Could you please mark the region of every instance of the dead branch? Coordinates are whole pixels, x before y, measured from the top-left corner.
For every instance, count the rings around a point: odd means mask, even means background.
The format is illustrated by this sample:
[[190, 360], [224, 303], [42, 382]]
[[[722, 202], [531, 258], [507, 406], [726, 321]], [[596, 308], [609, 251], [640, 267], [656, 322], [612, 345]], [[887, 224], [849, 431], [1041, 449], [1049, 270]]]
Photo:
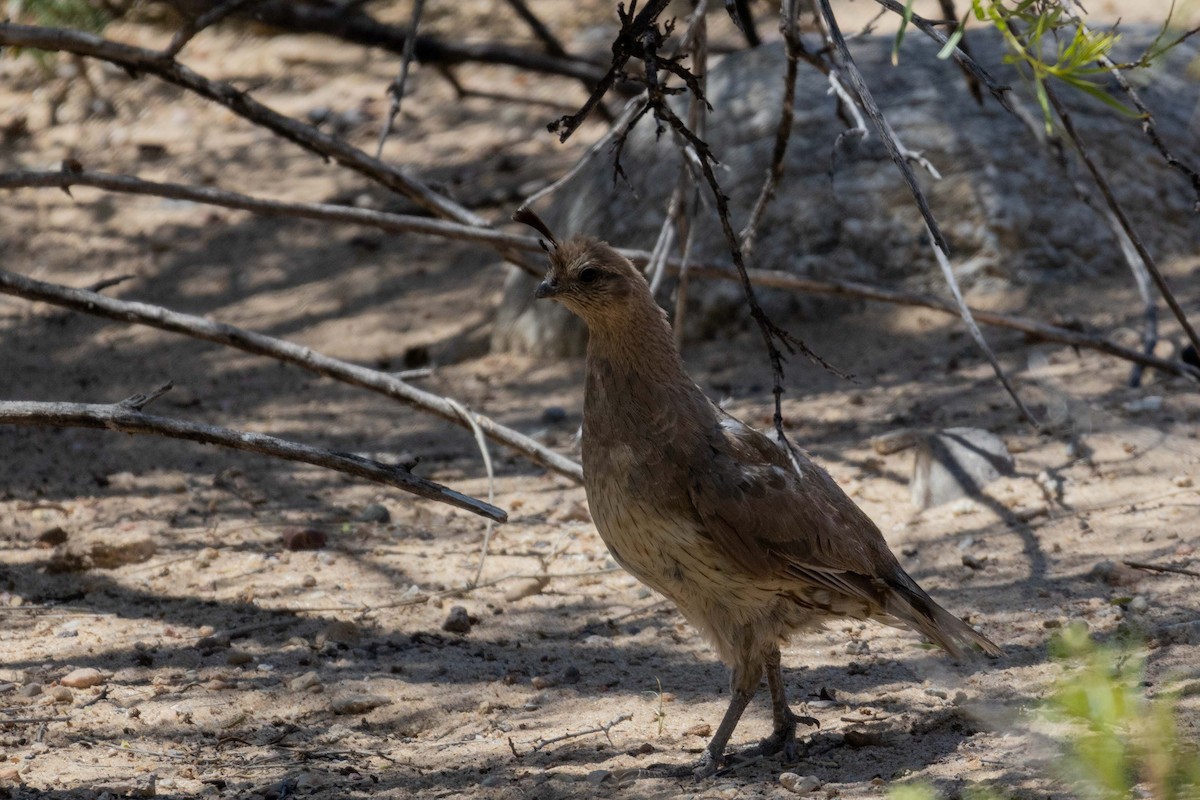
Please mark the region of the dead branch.
[[926, 224], [939, 266], [957, 303], [960, 315], [970, 334], [991, 365], [994, 373], [1021, 413], [1036, 428], [1041, 424], [1017, 393], [976, 323], [962, 293], [950, 264], [950, 253], [947, 241], [941, 231], [924, 194], [909, 163], [908, 158], [895, 133], [877, 105], [861, 72], [858, 68], [841, 33], [828, 0], [815, 0], [819, 15], [823, 18], [834, 50], [834, 57], [839, 69], [845, 73], [862, 107], [878, 131], [889, 154], [899, 170]]
[[435, 192], [399, 168], [382, 162], [339, 138], [325, 133], [312, 126], [288, 117], [253, 99], [230, 83], [209, 79], [157, 51], [136, 47], [78, 31], [0, 23], [0, 46], [21, 47], [67, 52], [98, 59], [121, 66], [134, 76], [147, 73], [222, 105], [236, 114], [321, 157], [333, 160], [375, 182], [400, 193], [438, 216], [468, 224], [486, 227], [486, 221], [461, 205]]
[[[0, 189], [35, 187], [69, 188], [80, 184], [109, 191], [162, 197], [248, 211], [265, 216], [277, 216], [339, 222], [372, 227], [394, 233], [415, 233], [486, 245], [505, 253], [511, 250], [534, 252], [538, 249], [534, 238], [498, 232], [491, 228], [408, 215], [404, 215], [332, 204], [301, 203], [264, 199], [210, 187], [148, 181], [133, 177], [80, 169], [56, 171], [19, 171], [0, 174]], [[543, 271], [523, 258], [513, 263], [539, 278]]]
[[547, 125], [550, 132], [559, 134], [560, 142], [565, 142], [600, 103], [622, 74], [625, 65], [632, 56], [641, 56], [645, 51], [643, 39], [657, 26], [657, 19], [670, 0], [649, 0], [646, 6], [634, 15], [632, 6], [630, 12], [625, 12], [623, 6], [619, 5], [618, 10], [622, 25], [612, 45], [613, 55], [611, 65], [596, 85], [590, 96], [575, 114], [563, 117]]
[[162, 53], [165, 58], [175, 58], [190, 41], [199, 33], [249, 5], [259, 3], [263, 0], [223, 0], [205, 12], [188, 21], [178, 30]]
[[[367, 47], [376, 47], [402, 54], [409, 36], [407, 29], [383, 23], [357, 9], [349, 10], [336, 4], [319, 5], [288, 0], [272, 0], [256, 7], [254, 17], [256, 21], [294, 32], [327, 35]], [[580, 59], [558, 56], [493, 42], [473, 42], [463, 38], [448, 40], [423, 35], [416, 37], [414, 52], [417, 63], [458, 64], [472, 62], [507, 65], [525, 70], [571, 78], [594, 85], [604, 73], [596, 65]]]
[[[166, 197], [243, 210], [264, 215], [314, 219], [368, 226], [396, 233], [413, 233], [481, 244], [500, 249], [540, 252], [536, 238], [439, 220], [335, 205], [296, 203], [261, 199], [213, 188], [146, 181], [133, 177], [94, 172], [28, 172], [0, 173], [0, 188], [84, 185], [111, 191]], [[1035, 320], [972, 309], [973, 317], [982, 324], [1021, 331], [1033, 337], [1097, 351], [1181, 377], [1200, 378], [1200, 370], [1182, 362], [1163, 359], [1122, 346], [1098, 336], [1091, 336]], [[859, 282], [811, 279], [780, 271], [748, 270], [753, 282], [763, 286], [812, 294], [832, 294], [892, 304], [918, 306], [957, 315], [956, 306], [936, 296], [906, 292]], [[692, 277], [714, 280], [740, 281], [738, 274], [725, 265], [710, 263], [688, 265]], [[622, 254], [640, 266], [649, 263], [650, 253], [638, 250], [621, 250]], [[668, 273], [682, 274], [683, 260], [669, 257], [665, 263]], [[535, 458], [534, 461], [574, 478], [574, 468], [569, 474]], [[540, 278], [542, 272], [530, 266], [529, 272]], [[105, 287], [97, 285], [89, 287], [94, 293]], [[440, 414], [443, 418], [455, 422], [456, 417]]]
[[[44, 282], [0, 270], [0, 292], [33, 300], [38, 300], [85, 313], [125, 322], [144, 325], [205, 340], [293, 364], [341, 382], [375, 391], [464, 427], [470, 427], [457, 410], [455, 401], [416, 388], [389, 374], [343, 361], [290, 342], [199, 317], [180, 313], [149, 304], [117, 300], [95, 293]], [[480, 414], [472, 412], [470, 418], [489, 438], [576, 482], [582, 482], [582, 469], [580, 465], [527, 437]]]
[[415, 52], [415, 44], [417, 40], [417, 33], [424, 7], [424, 0], [414, 0], [410, 28], [410, 34], [407, 38], [403, 50], [400, 69], [395, 79], [389, 88], [390, 102], [388, 114], [378, 140], [375, 158], [381, 159], [385, 143], [391, 132], [395, 119], [400, 111], [410, 68]]
[[1152, 256], [1113, 193], [1109, 183], [1092, 158], [1081, 136], [1076, 129], [1069, 113], [1051, 86], [1045, 85], [1046, 93], [1065, 132], [1095, 183], [1108, 208], [1119, 223], [1121, 229], [1128, 238], [1139, 258], [1193, 346], [1200, 352], [1200, 337], [1190, 322]]
[[1158, 565], [1141, 562], [1125, 560], [1122, 563], [1127, 566], [1133, 568], [1162, 573], [1171, 573], [1200, 578], [1200, 571], [1192, 570], [1180, 567], [1168, 565]]
[[[1154, 368], [1168, 374], [1200, 381], [1200, 370], [1183, 362], [1163, 359], [1123, 346], [1104, 338], [1027, 318], [972, 309], [973, 317], [981, 324], [1019, 331], [1033, 338], [1101, 352], [1131, 362]], [[922, 307], [959, 317], [958, 305], [937, 296], [908, 292], [851, 281], [814, 280], [779, 271], [752, 269], [747, 272], [756, 285], [806, 293], [839, 295], [893, 304]], [[736, 281], [741, 279], [733, 270], [722, 266], [693, 264], [687, 268], [693, 277]], [[621, 251], [629, 258], [644, 261], [647, 254], [641, 251]], [[668, 262], [668, 269], [679, 269], [678, 261]]]
[[140, 409], [155, 396], [142, 396], [114, 404], [94, 404], [22, 401], [0, 401], [0, 424], [106, 429], [129, 434], [148, 434], [216, 445], [232, 449], [263, 454], [276, 458], [310, 464], [379, 482], [428, 499], [448, 504], [499, 522], [507, 521], [506, 511], [413, 474], [405, 468], [382, 463], [352, 454], [334, 452], [261, 434], [234, 430], [171, 418], [144, 414]]
[[780, 28], [785, 45], [786, 59], [783, 96], [780, 108], [780, 117], [777, 125], [771, 164], [747, 222], [740, 233], [741, 245], [745, 254], [749, 255], [753, 247], [755, 235], [767, 208], [774, 196], [783, 173], [786, 152], [791, 136], [794, 118], [795, 91], [800, 57], [805, 47], [800, 37], [799, 24], [799, 0], [785, 0], [781, 5]]
[[524, 754], [518, 753], [514, 743], [509, 739], [510, 748], [517, 758], [539, 751], [552, 744], [592, 734], [603, 733], [611, 744], [610, 731], [619, 724], [632, 720], [633, 714], [623, 714], [604, 724], [576, 732], [568, 733], [550, 738], [539, 738], [531, 743], [531, 749]]

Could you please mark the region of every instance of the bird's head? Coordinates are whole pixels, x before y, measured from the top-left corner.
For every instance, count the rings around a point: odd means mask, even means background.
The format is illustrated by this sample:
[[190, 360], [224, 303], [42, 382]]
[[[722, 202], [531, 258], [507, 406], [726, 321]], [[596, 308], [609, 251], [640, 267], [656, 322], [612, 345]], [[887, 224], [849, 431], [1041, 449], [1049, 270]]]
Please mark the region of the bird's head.
[[513, 218], [532, 226], [546, 237], [542, 244], [549, 257], [549, 267], [544, 280], [536, 287], [535, 298], [552, 299], [559, 302], [590, 324], [606, 318], [621, 317], [632, 299], [649, 295], [648, 286], [640, 271], [628, 260], [607, 243], [589, 236], [575, 235], [561, 242], [557, 241], [548, 228], [534, 213], [522, 207]]

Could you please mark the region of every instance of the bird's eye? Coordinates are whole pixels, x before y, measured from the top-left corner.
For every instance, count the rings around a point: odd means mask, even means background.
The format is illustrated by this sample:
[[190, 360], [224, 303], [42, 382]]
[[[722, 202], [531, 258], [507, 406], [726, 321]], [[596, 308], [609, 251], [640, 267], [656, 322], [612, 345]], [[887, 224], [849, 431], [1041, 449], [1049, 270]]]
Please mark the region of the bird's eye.
[[579, 282], [586, 284], [594, 283], [599, 278], [599, 270], [593, 267], [585, 267], [579, 272], [578, 277]]

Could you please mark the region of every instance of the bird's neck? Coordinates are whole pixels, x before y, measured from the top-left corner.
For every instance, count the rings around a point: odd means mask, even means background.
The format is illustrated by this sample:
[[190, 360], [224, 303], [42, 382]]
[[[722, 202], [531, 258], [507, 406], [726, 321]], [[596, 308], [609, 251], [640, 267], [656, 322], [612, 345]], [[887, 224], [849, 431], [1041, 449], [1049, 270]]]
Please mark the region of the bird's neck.
[[607, 318], [601, 322], [589, 321], [589, 339], [587, 352], [589, 369], [602, 363], [625, 374], [637, 374], [659, 384], [693, 384], [685, 372], [665, 312], [648, 296], [626, 306], [621, 315]]

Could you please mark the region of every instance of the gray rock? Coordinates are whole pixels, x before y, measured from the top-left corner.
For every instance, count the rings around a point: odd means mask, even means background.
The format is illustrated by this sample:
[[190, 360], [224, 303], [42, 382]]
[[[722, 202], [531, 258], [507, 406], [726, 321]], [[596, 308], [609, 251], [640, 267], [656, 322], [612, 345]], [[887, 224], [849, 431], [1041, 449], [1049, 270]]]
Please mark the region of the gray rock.
[[[917, 176], [947, 237], [963, 283], [1062, 284], [1108, 271], [1128, 272], [1104, 218], [1080, 201], [1048, 149], [1039, 149], [1028, 129], [990, 97], [977, 106], [952, 62], [937, 60], [935, 45], [916, 34], [905, 39], [898, 68], [891, 65], [892, 36], [861, 37], [850, 48], [891, 125], [908, 148], [922, 152], [943, 175], [940, 181], [921, 171]], [[801, 276], [869, 281], [943, 292], [944, 286], [930, 248], [925, 227], [906, 186], [873, 129], [867, 138], [845, 137], [825, 77], [802, 65], [797, 86], [794, 125], [780, 191], [764, 219], [748, 266], [788, 271]], [[621, 161], [635, 190], [614, 179], [611, 158], [597, 157], [538, 209], [558, 236], [583, 231], [625, 247], [651, 250], [679, 171], [679, 154], [669, 134], [658, 138], [648, 117], [629, 136]], [[714, 108], [709, 116], [707, 140], [722, 163], [717, 175], [731, 203], [735, 228], [743, 226], [769, 166], [783, 82], [784, 55], [780, 44], [730, 53], [712, 64], [706, 93]], [[1164, 257], [1197, 249], [1189, 182], [1166, 166], [1133, 121], [1078, 92], [1062, 91], [1076, 123], [1150, 249]], [[493, 334], [492, 349], [555, 356], [582, 353], [585, 332], [558, 304], [532, 302], [533, 280], [514, 269], [507, 279]], [[1197, 48], [1188, 42], [1167, 55], [1162, 69], [1138, 73], [1139, 89], [1176, 156], [1195, 165], [1200, 141], [1189, 129], [1200, 89], [1185, 69]], [[739, 286], [728, 282], [695, 281], [690, 290], [686, 334], [705, 337], [748, 323]], [[829, 316], [853, 301], [802, 299], [783, 291], [761, 290], [765, 310], [780, 324], [792, 316]], [[1024, 82], [1004, 63], [1004, 45], [990, 30], [972, 31], [972, 53], [1003, 84], [1021, 88]], [[700, 211], [693, 251], [697, 260], [728, 262], [728, 253], [713, 210]], [[1137, 56], [1154, 36], [1153, 31], [1124, 26], [1116, 60]], [[1025, 103], [1036, 119], [1042, 114], [1033, 102]]]

